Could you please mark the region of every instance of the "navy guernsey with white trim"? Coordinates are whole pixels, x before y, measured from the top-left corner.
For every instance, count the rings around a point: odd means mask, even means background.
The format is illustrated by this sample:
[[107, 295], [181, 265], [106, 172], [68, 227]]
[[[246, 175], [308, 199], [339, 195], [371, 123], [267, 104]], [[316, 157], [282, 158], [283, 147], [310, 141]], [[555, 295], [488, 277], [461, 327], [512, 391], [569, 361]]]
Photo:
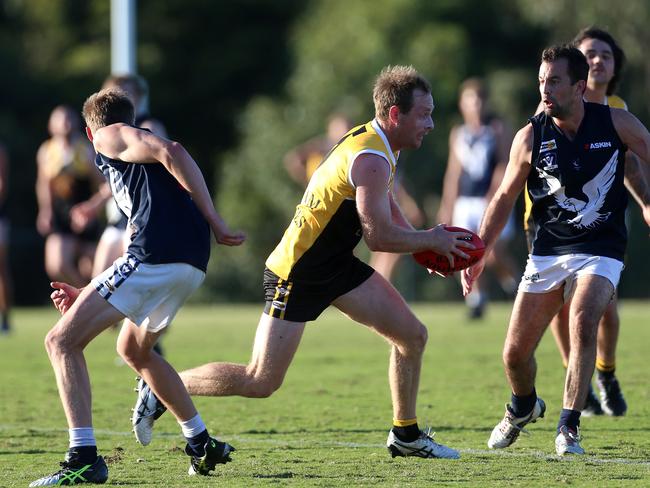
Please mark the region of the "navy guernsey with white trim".
[[188, 193], [161, 163], [126, 163], [98, 153], [95, 160], [96, 165], [108, 180], [116, 203], [129, 220], [127, 227], [131, 241], [126, 251], [142, 262], [150, 264], [177, 263], [187, 263], [205, 272], [210, 252], [210, 230], [207, 222]]
[[574, 139], [570, 141], [555, 124], [552, 119], [543, 112], [529, 119], [533, 126], [534, 136], [532, 151], [532, 166], [527, 181], [528, 192], [532, 202], [532, 215], [537, 228], [532, 248], [532, 255], [546, 256], [579, 253], [608, 257], [623, 261], [627, 238], [627, 232], [624, 219], [627, 202], [627, 193], [624, 186], [624, 164], [626, 147], [619, 138], [612, 121], [610, 106], [584, 102], [585, 113]]

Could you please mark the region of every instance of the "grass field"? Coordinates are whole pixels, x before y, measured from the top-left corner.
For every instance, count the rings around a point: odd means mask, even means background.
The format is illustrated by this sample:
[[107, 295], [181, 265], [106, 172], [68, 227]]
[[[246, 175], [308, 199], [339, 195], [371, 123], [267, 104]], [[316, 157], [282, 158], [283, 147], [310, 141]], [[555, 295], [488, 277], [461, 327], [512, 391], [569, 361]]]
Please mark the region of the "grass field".
[[[153, 443], [146, 448], [136, 444], [130, 432], [130, 412], [134, 399], [134, 375], [128, 367], [116, 365], [115, 333], [105, 332], [86, 350], [94, 391], [94, 419], [99, 448], [109, 463], [109, 485], [162, 487], [173, 486], [530, 486], [650, 487], [650, 400], [647, 360], [650, 337], [650, 304], [624, 301], [620, 308], [623, 323], [618, 356], [618, 374], [630, 408], [626, 418], [587, 418], [582, 421], [585, 457], [566, 459], [555, 457], [553, 443], [561, 399], [564, 372], [550, 334], [544, 337], [537, 354], [539, 365], [537, 389], [548, 405], [546, 418], [530, 427], [531, 436], [523, 436], [510, 450], [489, 451], [485, 443], [493, 426], [501, 419], [509, 393], [499, 357], [511, 306], [492, 304], [484, 323], [467, 323], [462, 305], [416, 305], [417, 315], [428, 325], [430, 337], [424, 363], [418, 406], [420, 426], [431, 425], [439, 441], [461, 450], [461, 460], [391, 459], [384, 446], [392, 416], [386, 371], [389, 347], [378, 337], [331, 310], [309, 327], [282, 388], [269, 399], [199, 398], [195, 401], [211, 432], [237, 447], [233, 462], [219, 467], [212, 477], [186, 477], [188, 459], [182, 452], [184, 442], [174, 418], [166, 414], [157, 423]], [[0, 340], [0, 487], [25, 486], [33, 479], [55, 471], [67, 447], [67, 431], [52, 372], [42, 344], [43, 336], [56, 319], [53, 309], [21, 309], [14, 313], [15, 333]], [[164, 342], [169, 360], [179, 370], [212, 360], [247, 362], [260, 307], [256, 306], [185, 307]]]

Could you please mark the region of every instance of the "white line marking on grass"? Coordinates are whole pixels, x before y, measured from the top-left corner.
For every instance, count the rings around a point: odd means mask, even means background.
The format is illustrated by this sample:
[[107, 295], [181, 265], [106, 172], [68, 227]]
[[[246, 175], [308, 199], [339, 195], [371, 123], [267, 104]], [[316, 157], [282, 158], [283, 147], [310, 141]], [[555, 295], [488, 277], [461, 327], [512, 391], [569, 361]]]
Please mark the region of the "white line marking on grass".
[[[602, 458], [591, 456], [567, 456], [563, 457], [540, 451], [528, 450], [523, 452], [485, 449], [473, 449], [458, 449], [458, 451], [465, 454], [489, 456], [494, 457], [529, 458], [534, 457], [542, 460], [566, 462], [586, 462], [602, 464], [614, 464], [627, 465], [650, 466], [650, 461], [643, 461], [634, 459], [618, 458]], [[324, 448], [341, 447], [357, 449], [380, 449], [385, 448], [385, 444], [373, 443], [362, 443], [331, 441], [325, 441], [321, 442], [311, 437], [309, 442], [303, 441], [275, 439], [236, 435], [227, 437], [227, 441], [236, 441], [244, 443], [251, 443], [284, 446], [305, 446], [315, 448]], [[26, 427], [7, 424], [0, 424], [0, 431], [24, 431], [48, 433], [57, 433], [68, 434], [68, 429], [58, 428]], [[133, 437], [133, 432], [96, 429], [94, 434], [118, 437]], [[180, 433], [158, 432], [154, 436], [161, 438], [181, 438]]]

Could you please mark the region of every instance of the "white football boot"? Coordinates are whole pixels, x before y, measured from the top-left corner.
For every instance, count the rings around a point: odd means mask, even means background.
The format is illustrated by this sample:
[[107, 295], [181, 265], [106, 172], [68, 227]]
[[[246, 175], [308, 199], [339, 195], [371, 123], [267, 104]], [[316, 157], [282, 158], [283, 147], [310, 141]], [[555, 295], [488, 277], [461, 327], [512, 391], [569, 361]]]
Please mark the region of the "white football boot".
[[405, 442], [397, 438], [391, 429], [389, 433], [387, 441], [387, 447], [393, 458], [398, 456], [402, 457], [413, 456], [425, 458], [433, 458], [456, 459], [460, 458], [459, 452], [453, 449], [438, 443], [434, 442], [433, 437], [435, 435], [430, 433], [430, 428], [426, 431], [420, 431], [420, 436], [415, 441], [409, 442]]
[[510, 405], [506, 405], [506, 410], [504, 418], [495, 426], [487, 443], [488, 447], [492, 449], [499, 449], [508, 447], [516, 441], [521, 432], [528, 433], [522, 428], [529, 423], [534, 423], [539, 418], [543, 418], [546, 408], [544, 401], [538, 397], [532, 411], [527, 415], [523, 417], [515, 417], [511, 409]]
[[138, 386], [136, 389], [138, 396], [133, 412], [132, 419], [133, 431], [138, 442], [145, 446], [151, 443], [154, 421], [165, 412], [166, 408], [156, 397], [150, 388], [142, 378], [138, 378]]
[[580, 445], [581, 437], [577, 428], [575, 433], [565, 425], [560, 427], [560, 431], [555, 440], [556, 453], [561, 456], [568, 454], [582, 455], [586, 453]]

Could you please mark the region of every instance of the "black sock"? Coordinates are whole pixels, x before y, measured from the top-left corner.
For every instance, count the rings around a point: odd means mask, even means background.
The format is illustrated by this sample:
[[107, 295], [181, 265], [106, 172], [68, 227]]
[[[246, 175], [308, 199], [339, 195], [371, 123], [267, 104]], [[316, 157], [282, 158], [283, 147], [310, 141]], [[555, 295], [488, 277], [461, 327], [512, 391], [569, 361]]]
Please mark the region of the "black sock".
[[537, 400], [537, 396], [535, 388], [533, 390], [529, 395], [521, 396], [516, 395], [512, 392], [511, 398], [511, 402], [510, 407], [511, 411], [517, 418], [524, 417], [531, 413], [534, 407]]
[[393, 432], [398, 439], [404, 442], [412, 442], [419, 438], [420, 432], [419, 428], [417, 423], [411, 425], [403, 427], [393, 426], [392, 429]]
[[557, 433], [560, 433], [560, 428], [564, 425], [576, 433], [580, 424], [580, 420], [581, 412], [579, 411], [567, 409], [562, 409], [557, 429]]
[[205, 446], [208, 442], [210, 438], [207, 429], [195, 436], [191, 438], [186, 438], [187, 441], [190, 448], [197, 456], [201, 456], [205, 455]]
[[612, 371], [605, 371], [597, 370], [597, 374], [599, 379], [603, 381], [610, 381], [615, 378], [614, 372], [615, 374], [615, 369], [610, 370]]
[[68, 453], [66, 459], [75, 464], [84, 465], [89, 464], [93, 464], [97, 459], [97, 446], [79, 446], [75, 447], [69, 448]]

